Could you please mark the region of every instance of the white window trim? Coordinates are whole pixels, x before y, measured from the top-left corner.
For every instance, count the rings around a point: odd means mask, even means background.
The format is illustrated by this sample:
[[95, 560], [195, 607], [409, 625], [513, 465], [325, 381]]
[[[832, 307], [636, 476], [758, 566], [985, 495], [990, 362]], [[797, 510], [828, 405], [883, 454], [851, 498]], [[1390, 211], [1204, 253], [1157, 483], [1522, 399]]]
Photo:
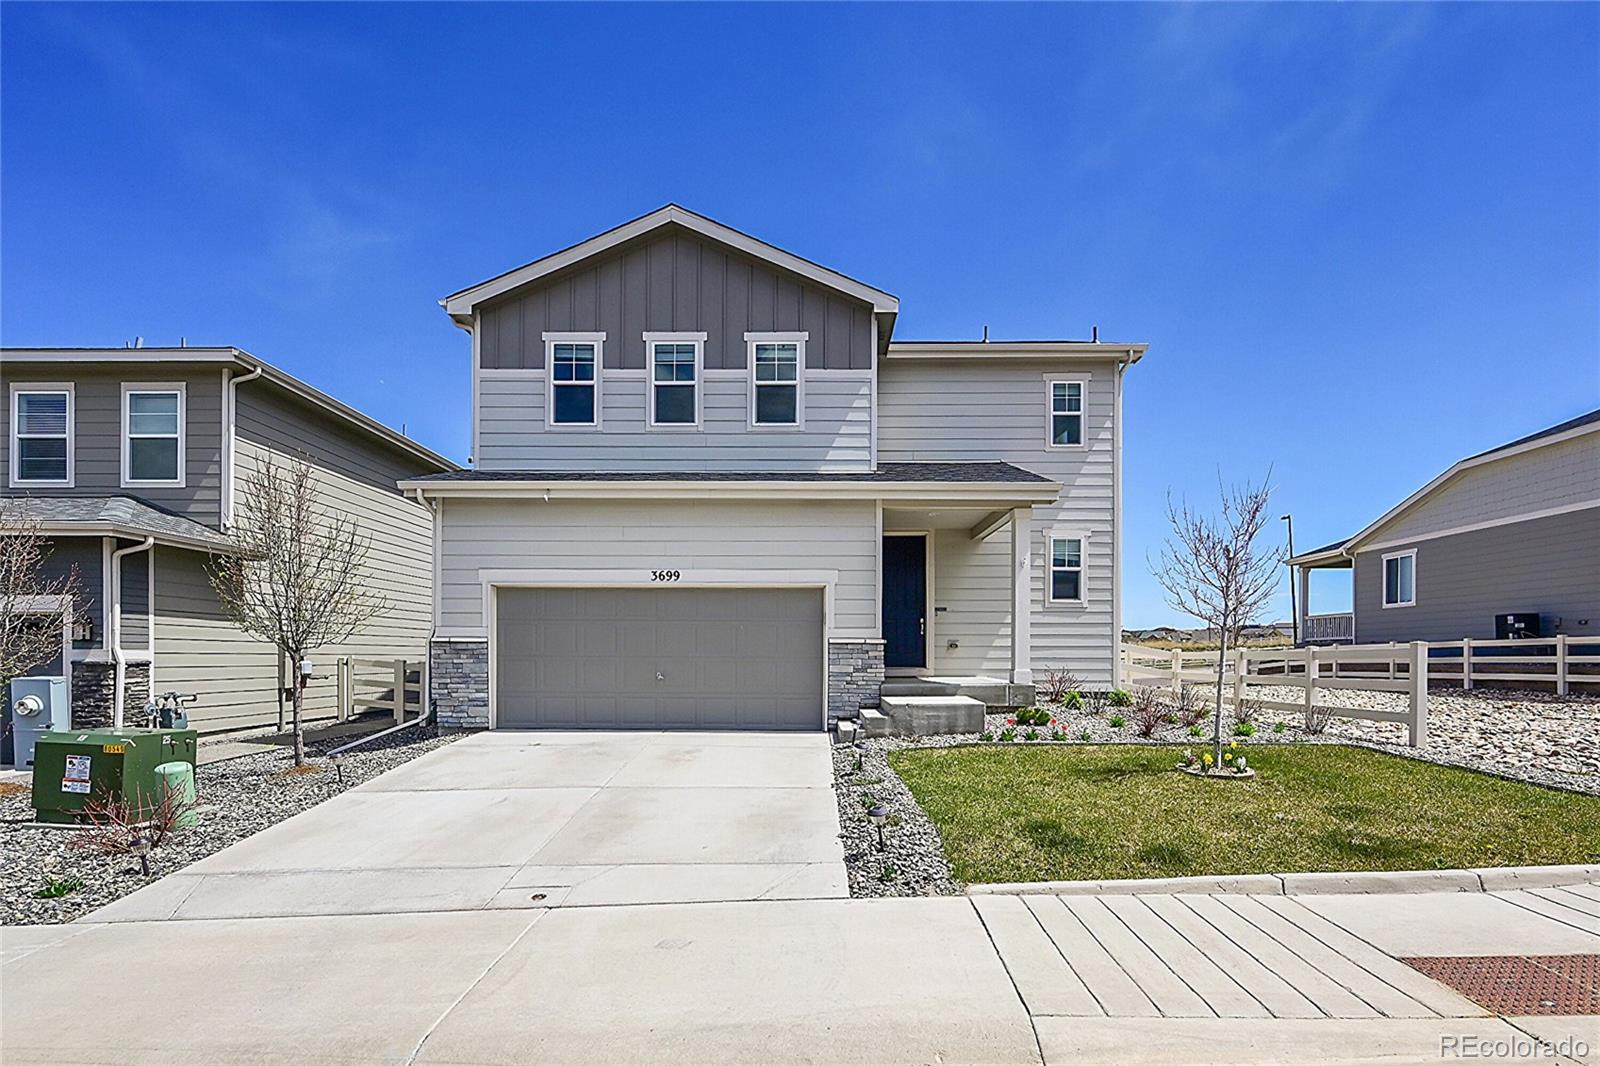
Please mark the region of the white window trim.
[[[121, 471], [121, 488], [149, 487], [186, 487], [186, 388], [184, 383], [144, 382], [122, 382], [121, 387], [121, 428], [120, 433]], [[173, 393], [177, 395], [177, 476], [173, 479], [134, 479], [131, 475], [130, 395], [144, 393], [162, 394]], [[168, 439], [165, 434], [157, 439]]]
[[[1044, 531], [1044, 588], [1046, 605], [1084, 606], [1087, 601], [1087, 578], [1090, 534], [1072, 529], [1049, 529]], [[1055, 568], [1053, 562], [1053, 542], [1059, 539], [1077, 539], [1080, 545], [1080, 561], [1077, 570], [1079, 577], [1079, 596], [1075, 598], [1059, 598], [1054, 595], [1053, 576]]]
[[[645, 379], [647, 391], [647, 423], [650, 428], [671, 431], [700, 431], [703, 426], [704, 390], [705, 367], [704, 362], [704, 349], [707, 336], [706, 332], [644, 332], [645, 356]], [[695, 350], [694, 419], [693, 423], [659, 423], [656, 417], [656, 382], [654, 378], [654, 348], [657, 343], [692, 344]]]
[[[746, 332], [748, 389], [748, 428], [755, 431], [797, 432], [805, 429], [805, 408], [806, 348], [809, 332], [796, 332]], [[796, 420], [792, 423], [757, 423], [756, 418], [756, 348], [757, 344], [796, 344]]]
[[[73, 383], [27, 382], [11, 384], [11, 398], [10, 483], [15, 486], [72, 488], [75, 484], [75, 389]], [[66, 479], [23, 479], [19, 477], [19, 450], [17, 445], [20, 435], [18, 426], [19, 394], [65, 393], [67, 398], [66, 409]]]
[[[1047, 449], [1058, 450], [1083, 450], [1087, 448], [1087, 411], [1089, 399], [1089, 383], [1087, 378], [1079, 377], [1062, 377], [1056, 376], [1048, 378], [1045, 383], [1046, 416], [1045, 423], [1045, 441]], [[1080, 421], [1080, 441], [1076, 444], [1058, 444], [1054, 442], [1053, 421], [1056, 414], [1053, 407], [1053, 391], [1056, 384], [1077, 384], [1080, 388], [1080, 410], [1076, 412]]]
[[[1415, 606], [1417, 601], [1417, 577], [1416, 548], [1382, 555], [1380, 572], [1380, 601], [1382, 609], [1395, 609]], [[1387, 602], [1387, 565], [1390, 560], [1408, 557], [1412, 560], [1412, 582], [1411, 599], [1393, 603]]]
[[[545, 421], [547, 429], [557, 431], [584, 431], [597, 430], [602, 427], [602, 383], [606, 332], [543, 332], [542, 337], [545, 344]], [[594, 401], [594, 417], [590, 423], [558, 423], [554, 421], [554, 395], [557, 384], [554, 373], [554, 347], [558, 344], [592, 344], [595, 350]]]

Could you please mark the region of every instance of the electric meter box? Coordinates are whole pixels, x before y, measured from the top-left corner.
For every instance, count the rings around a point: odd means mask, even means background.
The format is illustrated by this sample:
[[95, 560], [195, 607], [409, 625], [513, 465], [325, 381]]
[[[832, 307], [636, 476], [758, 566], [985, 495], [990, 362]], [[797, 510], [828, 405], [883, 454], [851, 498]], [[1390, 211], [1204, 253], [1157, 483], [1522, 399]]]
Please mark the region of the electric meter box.
[[35, 745], [32, 800], [38, 822], [69, 823], [86, 821], [83, 810], [91, 801], [102, 802], [114, 797], [133, 808], [152, 809], [162, 801], [167, 779], [155, 771], [164, 763], [179, 761], [195, 764], [198, 734], [193, 730], [126, 728], [40, 734]]

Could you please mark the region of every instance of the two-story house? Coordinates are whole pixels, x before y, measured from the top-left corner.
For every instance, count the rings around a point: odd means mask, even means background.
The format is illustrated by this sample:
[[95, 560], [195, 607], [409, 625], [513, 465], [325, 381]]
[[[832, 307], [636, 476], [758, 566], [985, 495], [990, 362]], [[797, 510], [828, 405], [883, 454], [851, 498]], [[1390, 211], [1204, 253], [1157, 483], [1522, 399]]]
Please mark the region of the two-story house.
[[201, 730], [231, 729], [277, 721], [285, 678], [277, 652], [235, 628], [224, 616], [206, 576], [209, 555], [225, 548], [241, 485], [266, 458], [303, 458], [313, 465], [324, 505], [355, 516], [369, 542], [370, 583], [384, 594], [390, 606], [345, 645], [318, 653], [323, 668], [307, 690], [310, 716], [331, 714], [335, 699], [329, 660], [339, 654], [420, 660], [427, 646], [432, 614], [432, 517], [426, 505], [396, 488], [400, 478], [457, 469], [451, 461], [237, 348], [0, 349], [0, 389], [6, 396], [0, 420], [0, 468], [7, 514], [38, 525], [51, 538], [46, 567], [55, 574], [76, 569], [80, 604], [60, 656], [29, 672], [69, 678], [74, 726], [109, 723], [118, 704], [127, 715], [141, 710], [151, 688], [195, 693], [190, 720]]
[[978, 694], [992, 704], [1025, 701], [1042, 670], [1069, 670], [1095, 689], [1117, 684], [1122, 376], [1146, 346], [1092, 342], [896, 342], [897, 297], [677, 206], [670, 206], [445, 298], [444, 311], [471, 336], [473, 468], [407, 480], [436, 506], [434, 697], [441, 721], [465, 727], [821, 728], [877, 704], [887, 678], [896, 693]]

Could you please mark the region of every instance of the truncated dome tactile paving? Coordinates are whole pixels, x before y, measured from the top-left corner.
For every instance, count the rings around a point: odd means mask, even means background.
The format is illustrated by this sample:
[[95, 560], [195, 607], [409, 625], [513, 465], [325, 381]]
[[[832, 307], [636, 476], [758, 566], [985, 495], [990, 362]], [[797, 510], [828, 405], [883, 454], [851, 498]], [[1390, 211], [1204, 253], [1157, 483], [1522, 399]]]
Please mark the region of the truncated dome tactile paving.
[[1600, 1015], [1600, 954], [1566, 955], [1429, 957], [1410, 957], [1400, 961], [1455, 990], [1494, 1013], [1507, 1016], [1548, 1015]]

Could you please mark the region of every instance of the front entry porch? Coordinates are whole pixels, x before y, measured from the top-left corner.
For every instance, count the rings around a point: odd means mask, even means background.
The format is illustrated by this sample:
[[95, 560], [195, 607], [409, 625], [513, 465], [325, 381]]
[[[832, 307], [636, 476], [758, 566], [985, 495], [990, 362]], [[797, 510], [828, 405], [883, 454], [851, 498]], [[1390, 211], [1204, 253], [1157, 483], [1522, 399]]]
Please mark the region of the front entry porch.
[[980, 732], [986, 711], [1027, 705], [1034, 700], [1031, 639], [1032, 507], [930, 506], [883, 509], [880, 606], [885, 669], [878, 707], [863, 709], [861, 726], [868, 735]]

